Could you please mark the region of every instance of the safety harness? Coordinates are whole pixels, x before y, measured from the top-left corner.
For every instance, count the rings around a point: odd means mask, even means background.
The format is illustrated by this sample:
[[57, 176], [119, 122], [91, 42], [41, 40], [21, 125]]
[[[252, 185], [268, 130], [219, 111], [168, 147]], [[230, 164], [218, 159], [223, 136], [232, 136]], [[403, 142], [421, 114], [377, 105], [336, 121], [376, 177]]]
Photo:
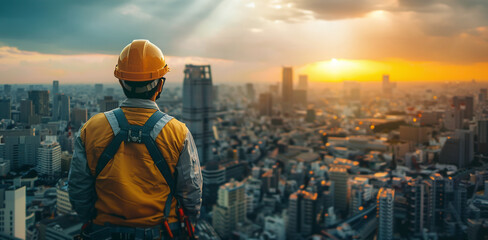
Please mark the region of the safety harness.
[[[165, 203], [163, 225], [169, 236], [173, 239], [173, 234], [167, 219], [170, 213], [172, 200], [174, 197], [176, 182], [168, 164], [164, 158], [163, 154], [159, 150], [155, 141], [161, 131], [164, 127], [173, 117], [170, 116], [158, 110], [147, 120], [143, 126], [133, 125], [129, 124], [121, 108], [118, 108], [104, 113], [113, 131], [114, 137], [99, 157], [97, 165], [95, 169], [96, 173], [95, 177], [97, 177], [109, 162], [114, 157], [123, 141], [127, 143], [137, 143], [145, 145], [156, 166], [166, 181], [170, 189], [170, 192]], [[178, 202], [177, 214], [180, 221], [180, 225], [185, 227], [190, 239], [194, 239], [194, 229]]]

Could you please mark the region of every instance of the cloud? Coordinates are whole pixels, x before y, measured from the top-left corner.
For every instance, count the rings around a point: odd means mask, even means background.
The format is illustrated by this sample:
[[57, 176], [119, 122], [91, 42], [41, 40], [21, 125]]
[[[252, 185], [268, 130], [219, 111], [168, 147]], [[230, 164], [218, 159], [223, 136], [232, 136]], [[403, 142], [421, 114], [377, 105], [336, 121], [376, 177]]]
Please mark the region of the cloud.
[[[94, 83], [110, 83], [116, 81], [113, 75], [113, 70], [119, 55], [101, 54], [45, 54], [37, 52], [20, 50], [15, 47], [4, 46], [0, 48], [0, 76], [2, 76], [2, 83], [17, 84], [40, 83], [48, 83], [57, 78], [63, 84]], [[246, 82], [253, 76], [259, 76], [265, 71], [269, 70], [267, 66], [257, 64], [253, 63], [239, 62], [223, 59], [197, 57], [191, 56], [184, 57], [174, 56], [165, 56], [166, 61], [171, 68], [171, 72], [166, 75], [167, 79], [172, 83], [181, 83], [184, 77], [183, 72], [186, 64], [205, 65], [210, 64], [212, 67], [212, 71], [214, 82], [228, 82], [228, 80]], [[255, 69], [255, 71], [249, 71], [249, 69]]]
[[[0, 46], [14, 46], [26, 52], [36, 52], [48, 55], [69, 55], [94, 54], [117, 55], [125, 45], [134, 39], [147, 38], [160, 47], [167, 56], [197, 56], [207, 59], [226, 59], [242, 65], [262, 66], [297, 65], [333, 58], [368, 59], [380, 60], [386, 58], [395, 58], [411, 60], [454, 61], [465, 62], [488, 61], [486, 36], [475, 29], [488, 25], [488, 1], [482, 0], [266, 0], [259, 1], [251, 0], [160, 0], [87, 1], [42, 1], [27, 0], [22, 2], [14, 1], [4, 2], [0, 8]], [[242, 74], [239, 69], [235, 74]], [[255, 67], [247, 70], [254, 71]]]

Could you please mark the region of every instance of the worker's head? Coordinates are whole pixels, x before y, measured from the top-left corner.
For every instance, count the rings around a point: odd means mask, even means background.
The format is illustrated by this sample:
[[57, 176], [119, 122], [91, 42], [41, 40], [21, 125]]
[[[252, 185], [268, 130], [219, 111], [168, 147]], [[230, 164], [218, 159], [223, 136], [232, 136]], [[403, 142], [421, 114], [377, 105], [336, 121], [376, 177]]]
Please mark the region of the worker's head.
[[123, 89], [125, 95], [129, 98], [137, 98], [154, 100], [158, 99], [163, 87], [165, 79], [163, 76], [170, 70], [165, 62], [164, 56], [159, 48], [147, 40], [135, 40], [125, 47], [119, 56], [118, 63], [115, 68], [114, 75], [118, 79]]

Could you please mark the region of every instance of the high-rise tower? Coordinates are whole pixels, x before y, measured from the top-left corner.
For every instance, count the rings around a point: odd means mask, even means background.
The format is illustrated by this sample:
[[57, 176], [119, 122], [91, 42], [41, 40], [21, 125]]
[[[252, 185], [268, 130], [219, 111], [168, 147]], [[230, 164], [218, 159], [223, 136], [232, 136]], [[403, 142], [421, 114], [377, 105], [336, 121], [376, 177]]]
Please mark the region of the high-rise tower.
[[334, 167], [333, 167], [329, 170], [330, 180], [335, 183], [334, 184], [335, 188], [334, 197], [334, 207], [335, 209], [340, 211], [344, 214], [347, 213], [348, 203], [348, 180], [349, 176], [346, 168]]
[[377, 210], [379, 219], [378, 240], [388, 240], [393, 239], [393, 221], [395, 190], [388, 188], [381, 188], [378, 193], [377, 198]]
[[292, 109], [293, 97], [293, 68], [291, 67], [283, 67], [282, 80], [282, 97], [283, 111], [287, 111]]
[[183, 84], [183, 114], [182, 119], [184, 123], [186, 123], [193, 136], [197, 147], [201, 165], [203, 165], [212, 159], [213, 155], [211, 147], [212, 135], [213, 113], [214, 109], [213, 106], [212, 83], [211, 70], [210, 65], [186, 65], [184, 72], [185, 76]]

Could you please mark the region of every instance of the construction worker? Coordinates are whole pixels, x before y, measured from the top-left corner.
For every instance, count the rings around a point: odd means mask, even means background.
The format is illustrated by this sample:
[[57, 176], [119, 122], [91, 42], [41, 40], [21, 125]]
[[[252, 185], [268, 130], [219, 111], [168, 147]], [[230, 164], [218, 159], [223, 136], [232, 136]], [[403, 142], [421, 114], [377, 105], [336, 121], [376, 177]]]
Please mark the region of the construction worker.
[[202, 179], [197, 150], [192, 136], [185, 124], [160, 111], [155, 101], [160, 96], [165, 80], [164, 76], [169, 70], [161, 50], [156, 46], [147, 40], [135, 40], [122, 50], [113, 74], [119, 81], [127, 98], [117, 109], [95, 115], [84, 124], [77, 135], [69, 176], [69, 196], [71, 204], [82, 220], [86, 222], [83, 227], [81, 238], [86, 239], [153, 239], [192, 238], [194, 229], [188, 219], [194, 222], [198, 218], [201, 205], [202, 187]]

